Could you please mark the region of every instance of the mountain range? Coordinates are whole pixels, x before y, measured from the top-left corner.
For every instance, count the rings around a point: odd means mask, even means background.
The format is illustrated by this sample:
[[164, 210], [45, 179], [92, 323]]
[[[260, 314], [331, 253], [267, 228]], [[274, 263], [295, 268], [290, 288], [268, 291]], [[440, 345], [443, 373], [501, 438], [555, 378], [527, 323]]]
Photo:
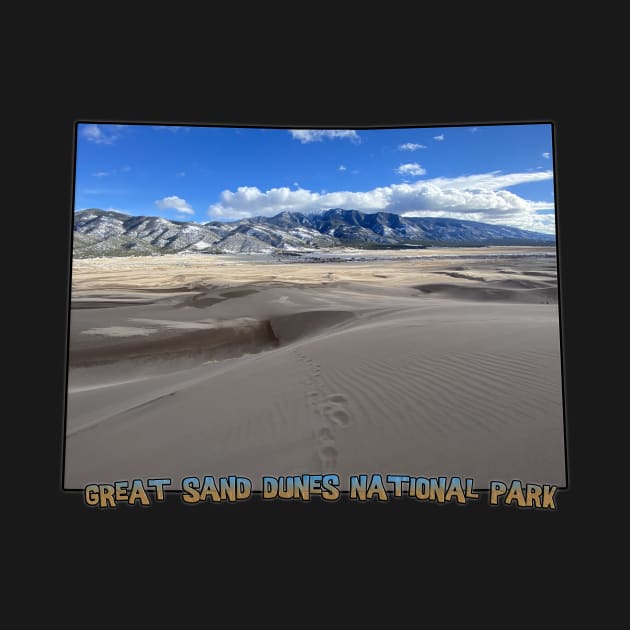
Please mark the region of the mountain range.
[[555, 243], [555, 236], [511, 227], [450, 218], [404, 217], [394, 213], [379, 212], [371, 213], [336, 208], [313, 214], [285, 211], [271, 217], [254, 217], [231, 222], [210, 221], [205, 223], [177, 221], [151, 216], [133, 216], [118, 212], [98, 209], [88, 209], [74, 213], [73, 255], [78, 258], [104, 256], [153, 255], [186, 251], [209, 253], [296, 251], [337, 246], [350, 246], [359, 248], [455, 245], [550, 245]]

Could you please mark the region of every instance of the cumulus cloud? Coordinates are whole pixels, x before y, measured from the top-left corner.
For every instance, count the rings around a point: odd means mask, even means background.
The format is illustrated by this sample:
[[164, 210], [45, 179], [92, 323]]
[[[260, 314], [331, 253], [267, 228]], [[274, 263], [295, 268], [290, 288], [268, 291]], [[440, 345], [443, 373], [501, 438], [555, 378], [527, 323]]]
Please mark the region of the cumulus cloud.
[[550, 153], [548, 152], [543, 152], [542, 155], [543, 158], [548, 159], [550, 158]]
[[407, 142], [398, 146], [398, 150], [404, 151], [408, 151], [412, 152], [415, 151], [419, 149], [428, 148], [424, 145], [416, 143]]
[[498, 171], [453, 178], [441, 177], [409, 183], [394, 184], [362, 192], [347, 191], [325, 192], [315, 192], [301, 188], [294, 190], [287, 187], [272, 188], [264, 191], [252, 186], [242, 186], [233, 191], [224, 189], [218, 201], [207, 209], [212, 218], [235, 219], [257, 216], [272, 216], [285, 210], [309, 213], [337, 207], [360, 210], [367, 213], [381, 211], [397, 213], [406, 216], [445, 216], [493, 223], [550, 233], [554, 232], [554, 214], [538, 214], [539, 211], [555, 209], [553, 202], [531, 201], [505, 189], [512, 186], [551, 179], [554, 175], [550, 169], [546, 171], [502, 174]]
[[299, 140], [302, 144], [314, 142], [320, 142], [326, 139], [348, 139], [354, 143], [360, 143], [361, 139], [355, 130], [311, 130], [300, 129], [296, 130], [289, 130], [289, 133], [292, 135], [293, 139]]
[[120, 136], [120, 132], [115, 130], [121, 130], [125, 125], [110, 125], [86, 124], [85, 125], [81, 125], [80, 136], [89, 141], [98, 144], [113, 144]]
[[437, 141], [443, 141], [445, 137], [444, 134], [440, 134], [433, 137], [433, 139]]
[[418, 176], [426, 174], [426, 170], [420, 164], [416, 163], [406, 163], [402, 164], [395, 169], [395, 172], [400, 175], [405, 176], [409, 175]]
[[161, 210], [175, 210], [180, 213], [184, 214], [193, 215], [195, 210], [183, 199], [177, 196], [170, 196], [156, 201], [155, 202], [156, 207]]
[[344, 171], [347, 170], [347, 167], [343, 164], [338, 167], [339, 172], [340, 171]]

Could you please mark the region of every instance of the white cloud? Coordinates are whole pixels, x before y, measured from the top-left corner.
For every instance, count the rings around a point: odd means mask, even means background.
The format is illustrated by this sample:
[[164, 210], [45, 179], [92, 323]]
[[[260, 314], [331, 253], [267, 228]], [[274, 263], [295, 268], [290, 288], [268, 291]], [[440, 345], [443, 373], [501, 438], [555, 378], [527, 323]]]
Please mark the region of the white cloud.
[[551, 157], [549, 152], [543, 152], [542, 155], [543, 158], [548, 159]]
[[105, 177], [110, 175], [114, 175], [118, 173], [126, 173], [132, 170], [130, 166], [124, 166], [118, 169], [112, 169], [108, 171], [99, 171], [92, 173], [92, 176], [102, 178], [100, 177]]
[[542, 173], [517, 173], [501, 174], [501, 171], [494, 171], [482, 174], [469, 175], [452, 178], [448, 178], [440, 177], [425, 181], [433, 183], [442, 188], [451, 188], [459, 190], [487, 190], [496, 191], [517, 185], [550, 179], [553, 177], [553, 171], [549, 170]]
[[360, 143], [361, 139], [355, 130], [311, 130], [300, 129], [296, 130], [288, 130], [294, 139], [298, 140], [303, 144], [313, 142], [322, 142], [325, 138], [334, 139], [348, 139], [354, 143]]
[[81, 124], [80, 135], [88, 141], [98, 144], [112, 144], [120, 137], [120, 133], [113, 131], [107, 128], [120, 129], [125, 126], [119, 125], [108, 125], [86, 124]]
[[426, 174], [426, 170], [420, 164], [416, 163], [405, 163], [407, 164], [402, 164], [395, 169], [395, 172], [399, 174], [404, 176], [409, 175], [418, 176]]
[[433, 137], [433, 139], [437, 141], [443, 141], [445, 137], [444, 134], [440, 134]]
[[554, 233], [554, 214], [539, 215], [536, 211], [554, 209], [554, 204], [550, 202], [531, 201], [505, 189], [520, 184], [551, 179], [554, 175], [551, 170], [540, 172], [502, 174], [495, 172], [452, 178], [441, 177], [409, 183], [394, 184], [362, 192], [346, 191], [327, 192], [323, 191], [319, 193], [304, 189], [293, 190], [287, 187], [273, 188], [263, 192], [256, 187], [242, 186], [235, 191], [225, 190], [221, 193], [219, 201], [207, 208], [211, 218], [234, 219], [256, 216], [272, 216], [284, 210], [303, 212], [317, 212], [336, 207], [372, 212], [383, 211], [409, 216], [445, 216], [505, 225], [544, 232]]
[[398, 150], [405, 151], [415, 151], [419, 149], [428, 148], [424, 145], [416, 143], [407, 142], [398, 146]]
[[344, 171], [347, 170], [347, 167], [343, 164], [338, 167], [339, 172], [340, 171]]
[[175, 133], [181, 130], [187, 131], [191, 128], [187, 127], [174, 125], [154, 125], [152, 129], [169, 131]]
[[195, 210], [183, 199], [177, 196], [170, 196], [159, 200], [155, 201], [155, 205], [162, 210], [175, 210], [180, 213], [184, 214], [193, 215]]
[[176, 177], [184, 177], [186, 174], [186, 172], [184, 171], [180, 171], [176, 173]]
[[471, 133], [476, 133], [478, 131], [478, 127], [472, 127], [470, 130]]

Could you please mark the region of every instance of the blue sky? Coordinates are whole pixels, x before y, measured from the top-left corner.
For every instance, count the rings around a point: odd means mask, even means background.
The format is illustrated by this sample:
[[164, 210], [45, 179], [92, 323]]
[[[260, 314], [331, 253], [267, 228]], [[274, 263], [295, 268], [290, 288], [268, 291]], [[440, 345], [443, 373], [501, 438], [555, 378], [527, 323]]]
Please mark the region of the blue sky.
[[214, 220], [228, 221], [253, 216], [272, 216], [284, 210], [311, 212], [336, 207], [372, 212], [382, 210], [408, 216], [445, 216], [506, 225], [550, 233], [555, 232], [554, 211], [552, 137], [550, 124], [367, 130], [309, 130], [129, 125], [82, 123], [77, 126], [77, 151], [75, 189], [75, 210], [96, 208], [116, 210], [134, 215], [154, 215], [170, 219], [203, 222]]

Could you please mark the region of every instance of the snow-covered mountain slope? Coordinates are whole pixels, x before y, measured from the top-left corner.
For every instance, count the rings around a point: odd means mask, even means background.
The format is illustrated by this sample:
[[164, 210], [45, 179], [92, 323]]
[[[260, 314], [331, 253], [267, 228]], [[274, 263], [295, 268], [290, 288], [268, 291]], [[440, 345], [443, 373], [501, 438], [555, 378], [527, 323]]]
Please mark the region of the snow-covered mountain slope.
[[258, 252], [327, 247], [335, 245], [352, 245], [357, 247], [400, 246], [412, 244], [553, 244], [556, 236], [504, 226], [447, 218], [413, 218], [382, 212], [368, 214], [357, 211], [336, 208], [313, 214], [282, 212], [273, 217], [257, 217], [231, 222], [214, 221], [205, 223], [171, 221], [163, 218], [148, 216], [133, 216], [113, 211], [90, 209], [74, 213], [74, 253], [75, 257], [138, 255], [172, 253], [184, 251], [223, 252]]

